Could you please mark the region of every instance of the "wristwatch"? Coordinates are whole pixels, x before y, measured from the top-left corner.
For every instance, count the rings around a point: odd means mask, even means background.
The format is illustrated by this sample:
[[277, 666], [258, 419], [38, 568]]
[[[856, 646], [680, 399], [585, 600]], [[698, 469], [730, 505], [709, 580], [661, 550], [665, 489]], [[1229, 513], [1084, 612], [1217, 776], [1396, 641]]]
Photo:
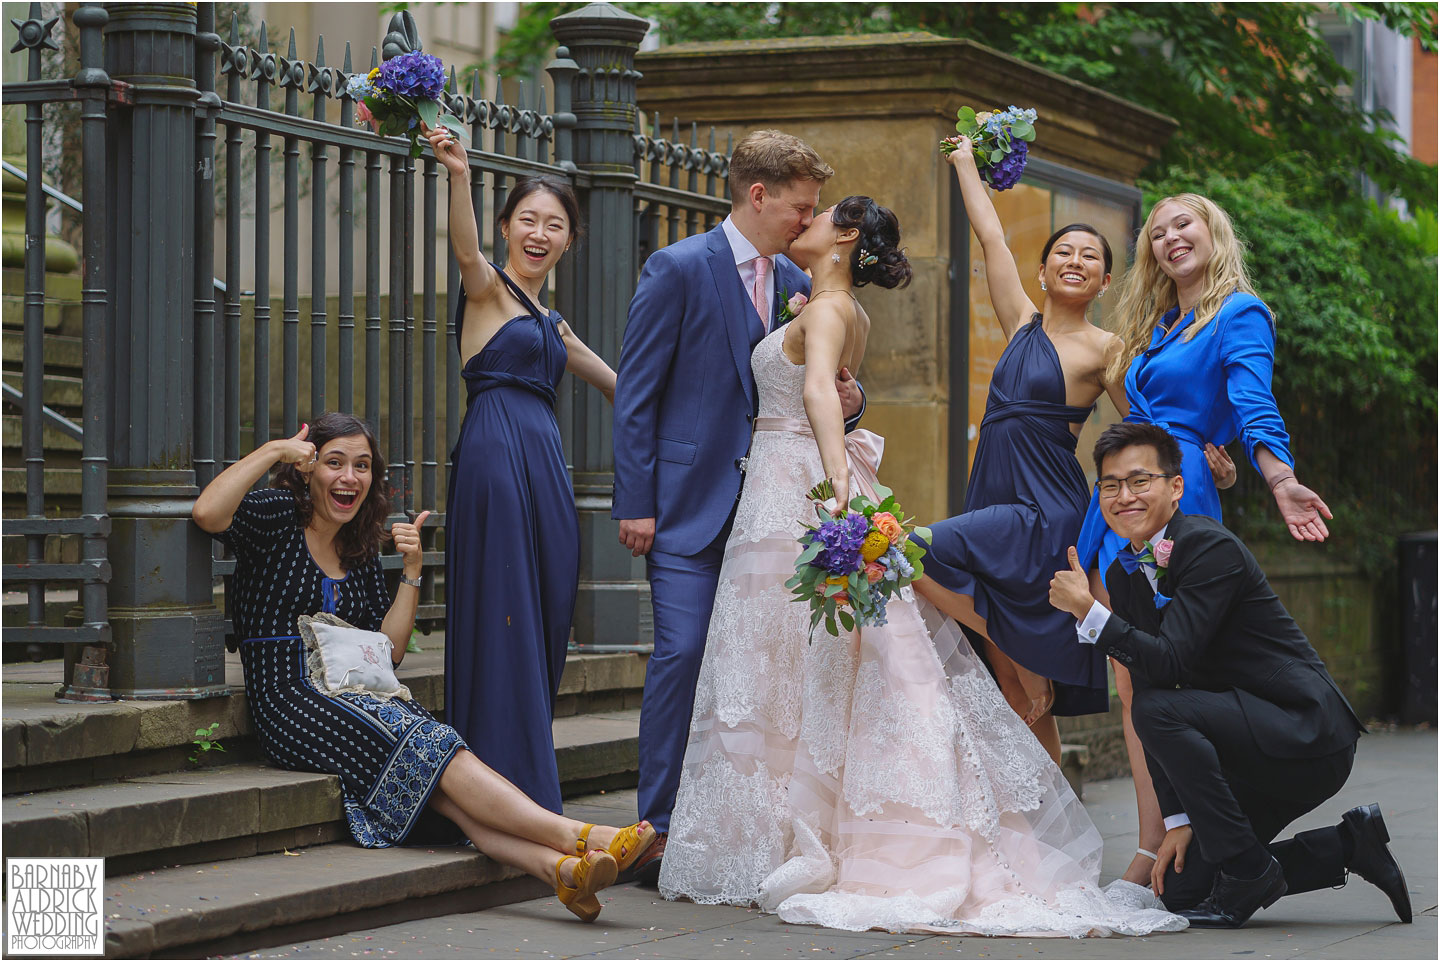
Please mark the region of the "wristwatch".
[[402, 572], [400, 579], [401, 583], [418, 588], [422, 587], [423, 579], [423, 574], [421, 577], [411, 578], [407, 576]]

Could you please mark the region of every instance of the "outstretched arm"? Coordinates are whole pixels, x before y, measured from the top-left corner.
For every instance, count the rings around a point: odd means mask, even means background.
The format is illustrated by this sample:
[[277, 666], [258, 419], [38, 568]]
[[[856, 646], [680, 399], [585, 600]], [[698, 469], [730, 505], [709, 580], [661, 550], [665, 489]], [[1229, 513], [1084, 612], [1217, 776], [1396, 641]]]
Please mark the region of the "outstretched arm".
[[437, 158], [449, 173], [449, 238], [456, 257], [461, 278], [468, 298], [477, 300], [492, 296], [499, 281], [497, 273], [481, 253], [478, 227], [470, 191], [470, 170], [464, 147], [457, 142], [445, 127], [437, 127], [426, 134]]
[[992, 305], [1008, 341], [1016, 329], [1035, 312], [1036, 308], [1025, 293], [1014, 257], [1005, 242], [1003, 226], [994, 208], [975, 162], [973, 142], [969, 138], [961, 137], [949, 159], [959, 181], [962, 197], [971, 226], [981, 244], [986, 264], [987, 282]]
[[616, 374], [607, 363], [590, 349], [575, 333], [566, 322], [560, 321], [558, 328], [567, 349], [567, 371], [579, 377], [598, 389], [613, 405], [615, 396]]

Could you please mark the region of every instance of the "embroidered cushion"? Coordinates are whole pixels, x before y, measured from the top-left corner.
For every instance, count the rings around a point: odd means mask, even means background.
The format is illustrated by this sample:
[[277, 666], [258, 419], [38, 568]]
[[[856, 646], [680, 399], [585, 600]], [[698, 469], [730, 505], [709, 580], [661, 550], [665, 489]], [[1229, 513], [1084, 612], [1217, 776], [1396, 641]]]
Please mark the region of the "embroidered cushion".
[[313, 616], [303, 615], [298, 618], [298, 630], [309, 652], [307, 663], [312, 683], [324, 694], [335, 695], [346, 692], [364, 692], [385, 700], [396, 697], [411, 701], [410, 690], [399, 682], [393, 670], [390, 639], [384, 633], [363, 630], [350, 625], [333, 614], [320, 613]]

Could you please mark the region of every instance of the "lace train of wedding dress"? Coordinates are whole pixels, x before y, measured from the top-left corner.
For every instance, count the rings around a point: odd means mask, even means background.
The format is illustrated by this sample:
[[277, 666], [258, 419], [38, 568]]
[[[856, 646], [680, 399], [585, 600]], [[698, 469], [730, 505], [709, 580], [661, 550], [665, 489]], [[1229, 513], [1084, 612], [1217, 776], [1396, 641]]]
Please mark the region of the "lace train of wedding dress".
[[[843, 929], [1072, 937], [1180, 930], [1183, 918], [1108, 895], [1098, 884], [1102, 838], [1054, 763], [1008, 705], [955, 624], [922, 601], [895, 598], [888, 607], [889, 624], [832, 637], [821, 627], [810, 641], [808, 606], [792, 602], [783, 582], [793, 573], [802, 518], [814, 517], [805, 493], [825, 475], [800, 399], [805, 371], [782, 354], [783, 327], [763, 340], [752, 356], [761, 407], [736, 520], [726, 548], [699, 680], [684, 766], [659, 883], [662, 895], [705, 903], [756, 904], [788, 921]], [[863, 490], [872, 482], [883, 441], [859, 430], [846, 437], [851, 471]]]

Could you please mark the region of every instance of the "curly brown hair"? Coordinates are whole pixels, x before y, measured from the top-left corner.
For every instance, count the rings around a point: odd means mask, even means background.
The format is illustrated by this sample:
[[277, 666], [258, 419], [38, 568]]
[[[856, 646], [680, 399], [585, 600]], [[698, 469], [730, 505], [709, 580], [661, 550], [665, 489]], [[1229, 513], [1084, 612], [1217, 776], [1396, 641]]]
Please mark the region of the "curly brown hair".
[[[348, 414], [332, 412], [321, 415], [312, 425], [306, 439], [314, 443], [317, 457], [328, 443], [338, 438], [363, 435], [370, 448], [372, 482], [364, 502], [353, 519], [342, 526], [335, 536], [335, 546], [342, 564], [349, 571], [377, 557], [381, 546], [388, 538], [383, 524], [389, 513], [391, 492], [387, 477], [387, 466], [374, 434], [363, 420]], [[313, 513], [309, 476], [299, 471], [295, 465], [286, 463], [277, 470], [270, 487], [288, 490], [295, 497], [302, 526], [308, 526]]]

